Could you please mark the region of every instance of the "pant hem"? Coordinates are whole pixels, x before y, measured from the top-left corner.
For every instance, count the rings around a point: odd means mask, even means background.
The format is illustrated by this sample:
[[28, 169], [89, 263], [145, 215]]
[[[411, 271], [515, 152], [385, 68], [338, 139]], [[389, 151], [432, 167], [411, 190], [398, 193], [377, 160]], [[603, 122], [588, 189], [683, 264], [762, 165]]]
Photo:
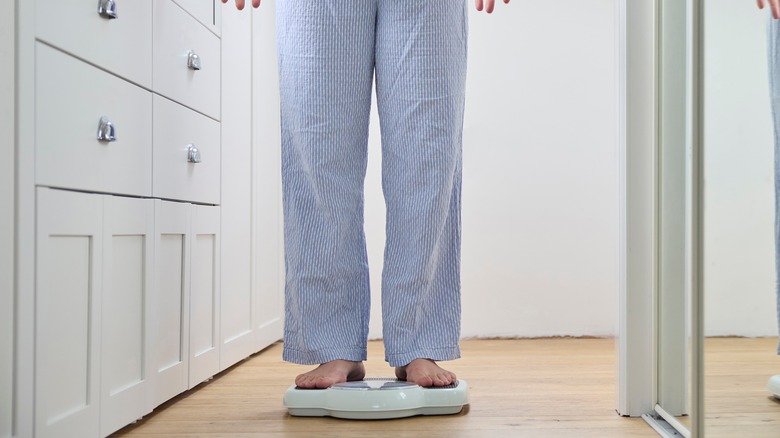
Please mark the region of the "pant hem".
[[367, 352], [366, 348], [343, 348], [309, 351], [301, 351], [286, 347], [283, 348], [283, 360], [287, 362], [303, 365], [323, 364], [334, 360], [363, 361], [367, 360]]
[[429, 359], [436, 361], [445, 361], [457, 359], [461, 357], [459, 345], [454, 347], [444, 348], [422, 348], [411, 352], [391, 354], [390, 353], [386, 353], [385, 361], [387, 361], [391, 367], [399, 367], [408, 365], [411, 362], [416, 359], [422, 358]]

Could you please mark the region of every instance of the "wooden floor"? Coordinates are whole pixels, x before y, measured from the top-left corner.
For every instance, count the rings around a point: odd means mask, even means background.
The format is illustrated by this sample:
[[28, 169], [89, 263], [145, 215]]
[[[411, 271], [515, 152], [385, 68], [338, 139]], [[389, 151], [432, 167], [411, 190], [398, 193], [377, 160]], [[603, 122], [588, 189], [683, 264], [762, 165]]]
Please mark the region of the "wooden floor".
[[705, 341], [705, 397], [704, 404], [706, 437], [780, 437], [780, 402], [769, 395], [766, 389], [768, 378], [774, 374], [780, 374], [780, 357], [776, 356], [777, 338], [712, 338]]
[[[354, 421], [325, 418], [297, 418], [288, 416], [282, 404], [282, 396], [296, 375], [309, 368], [281, 362], [281, 345], [276, 345], [159, 408], [144, 420], [115, 434], [124, 437], [371, 437], [557, 437], [657, 437], [656, 433], [640, 419], [619, 417], [616, 413], [616, 364], [615, 341], [610, 339], [547, 339], [543, 340], [488, 340], [462, 342], [463, 359], [446, 364], [470, 385], [470, 406], [467, 412], [447, 417], [422, 417], [382, 421]], [[371, 342], [369, 346], [368, 376], [383, 377], [391, 375], [391, 369], [383, 362], [382, 342]]]

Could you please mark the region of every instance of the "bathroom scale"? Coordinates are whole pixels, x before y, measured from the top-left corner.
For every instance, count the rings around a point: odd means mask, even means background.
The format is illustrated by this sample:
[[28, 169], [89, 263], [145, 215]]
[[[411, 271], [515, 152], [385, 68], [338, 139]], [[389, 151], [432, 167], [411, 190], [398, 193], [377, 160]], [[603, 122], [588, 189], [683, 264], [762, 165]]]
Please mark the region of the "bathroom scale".
[[284, 405], [292, 416], [327, 416], [348, 419], [386, 419], [401, 418], [422, 415], [447, 415], [459, 413], [468, 403], [468, 384], [462, 379], [448, 386], [427, 388], [393, 378], [367, 378], [363, 380], [340, 383], [326, 389], [303, 389], [293, 385], [285, 392]]
[[780, 399], [780, 375], [773, 375], [769, 380], [767, 386], [767, 390], [776, 398]]

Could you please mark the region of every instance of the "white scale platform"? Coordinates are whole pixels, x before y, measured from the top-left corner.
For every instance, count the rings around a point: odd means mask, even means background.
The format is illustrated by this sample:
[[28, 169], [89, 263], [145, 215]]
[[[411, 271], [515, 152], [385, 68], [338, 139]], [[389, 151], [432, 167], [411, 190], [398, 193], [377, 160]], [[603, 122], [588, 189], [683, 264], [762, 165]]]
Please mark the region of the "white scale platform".
[[770, 379], [767, 385], [767, 390], [776, 398], [780, 399], [780, 375], [773, 375]]
[[285, 392], [284, 404], [292, 416], [328, 416], [349, 419], [384, 419], [401, 418], [422, 415], [447, 415], [459, 413], [468, 402], [468, 384], [462, 380], [445, 387], [424, 388], [417, 385], [389, 378], [369, 378], [359, 381], [341, 383], [326, 389], [301, 389], [293, 385]]

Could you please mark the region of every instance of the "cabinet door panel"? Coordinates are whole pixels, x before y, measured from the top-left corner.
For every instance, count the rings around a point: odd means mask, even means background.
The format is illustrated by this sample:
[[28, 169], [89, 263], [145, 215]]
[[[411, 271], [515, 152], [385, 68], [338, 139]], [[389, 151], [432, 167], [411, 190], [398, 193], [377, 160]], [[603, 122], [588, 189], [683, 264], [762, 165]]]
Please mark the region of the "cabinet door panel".
[[189, 321], [190, 209], [191, 205], [157, 200], [155, 204], [155, 266], [156, 285], [152, 299], [153, 330], [155, 387], [153, 404], [157, 405], [188, 389], [189, 362]]
[[197, 357], [215, 348], [213, 338], [215, 315], [214, 289], [215, 274], [214, 270], [215, 262], [215, 236], [211, 234], [202, 234], [194, 236], [191, 278], [191, 311], [192, 325], [190, 333], [192, 356]]
[[149, 295], [152, 290], [152, 268], [154, 221], [154, 205], [152, 200], [111, 197], [107, 197], [105, 202], [104, 225], [104, 242], [102, 327], [101, 434], [106, 436], [151, 411], [151, 385], [152, 369], [149, 322]]
[[221, 318], [221, 369], [225, 369], [255, 352], [252, 313], [253, 298], [252, 277], [253, 265], [252, 244], [252, 207], [254, 203], [252, 185], [252, 94], [246, 92], [246, 85], [252, 81], [251, 50], [251, 15], [232, 8], [225, 8], [223, 18], [225, 25], [222, 35], [223, 48], [222, 55], [225, 71], [231, 71], [231, 80], [223, 82], [222, 91], [223, 112], [222, 131], [222, 144], [226, 146], [222, 157], [221, 188], [222, 259], [221, 312], [227, 317]]
[[256, 340], [255, 349], [262, 349], [282, 338], [284, 273], [281, 245], [282, 224], [281, 203], [281, 154], [279, 128], [280, 119], [279, 100], [278, 71], [276, 51], [271, 45], [259, 43], [275, 36], [276, 28], [273, 11], [275, 7], [274, 1], [262, 6], [268, 8], [265, 13], [253, 15], [252, 28], [252, 64], [253, 118], [255, 126], [253, 158], [253, 201], [256, 206], [253, 210], [254, 250], [255, 257], [253, 262], [255, 303], [253, 319]]
[[36, 399], [35, 413], [37, 437], [78, 437], [97, 436], [99, 432], [100, 321], [98, 312], [101, 307], [102, 238], [101, 234], [104, 196], [67, 192], [38, 188], [36, 279]]
[[159, 370], [163, 371], [183, 362], [182, 330], [184, 318], [183, 318], [185, 257], [185, 234], [162, 234], [159, 238], [158, 256], [162, 259], [158, 264], [162, 271], [158, 276], [160, 288], [158, 307], [161, 315], [166, 315], [159, 322], [159, 331], [156, 333], [160, 347], [158, 359]]
[[220, 351], [219, 346], [219, 310], [220, 300], [219, 289], [220, 245], [219, 232], [220, 224], [219, 207], [213, 207], [192, 205], [192, 231], [190, 305], [190, 369], [189, 386], [192, 387], [216, 374], [219, 370]]

